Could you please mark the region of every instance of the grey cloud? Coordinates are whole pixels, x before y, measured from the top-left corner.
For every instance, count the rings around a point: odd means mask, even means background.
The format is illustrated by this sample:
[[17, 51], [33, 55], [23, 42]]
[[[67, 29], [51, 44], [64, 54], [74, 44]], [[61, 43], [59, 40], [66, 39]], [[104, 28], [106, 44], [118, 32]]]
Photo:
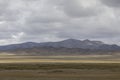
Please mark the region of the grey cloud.
[[120, 20], [115, 13], [109, 14], [110, 13], [114, 11], [112, 8], [112, 11], [107, 8], [101, 3], [100, 4], [100, 0], [91, 0], [93, 1], [87, 0], [0, 0], [1, 5], [0, 6], [0, 43], [4, 42], [4, 44], [8, 44], [11, 41], [13, 43], [31, 41], [41, 42], [48, 41], [55, 41], [69, 38], [82, 39], [97, 39], [104, 40], [110, 42], [110, 38], [113, 38], [114, 40], [119, 39], [120, 30], [119, 26], [120, 24], [119, 22]]
[[104, 39], [108, 40], [109, 41], [113, 39], [115, 39], [119, 37], [120, 32], [118, 31], [114, 31], [113, 33], [113, 30], [106, 29], [102, 29], [101, 32], [99, 28], [98, 29], [90, 31], [88, 30], [83, 30], [85, 31], [74, 29], [75, 30], [66, 31], [62, 31], [56, 35], [58, 35], [58, 37], [62, 38], [66, 38], [64, 39], [69, 38], [82, 39], [99, 39], [97, 40], [102, 39], [100, 40]]
[[64, 11], [65, 14], [71, 17], [77, 17], [75, 18], [79, 17], [77, 18], [84, 17], [89, 17], [99, 15], [97, 14], [101, 13], [101, 10], [99, 6], [100, 2], [97, 0], [91, 0], [93, 1], [85, 0], [58, 0], [60, 1], [56, 0], [51, 0], [53, 1], [48, 0], [49, 3], [52, 3], [52, 5], [56, 6], [57, 9]]
[[[87, 7], [83, 7], [85, 6], [81, 4], [79, 0], [74, 0], [76, 1], [70, 0], [69, 1], [65, 1], [63, 6], [62, 6], [65, 12], [69, 15], [75, 17], [88, 17], [97, 15], [99, 12], [97, 7], [97, 9], [95, 8], [96, 6], [93, 7], [93, 5]], [[86, 5], [85, 2], [84, 4]]]
[[120, 0], [100, 0], [106, 5], [112, 7], [120, 7]]
[[[5, 0], [4, 1], [2, 0], [0, 1], [0, 20], [4, 21], [5, 20], [5, 21], [12, 21], [17, 19], [18, 15], [17, 14], [20, 13], [17, 11], [14, 12], [12, 9], [9, 8], [10, 7], [10, 1], [9, 0]], [[16, 15], [16, 16], [15, 16]]]

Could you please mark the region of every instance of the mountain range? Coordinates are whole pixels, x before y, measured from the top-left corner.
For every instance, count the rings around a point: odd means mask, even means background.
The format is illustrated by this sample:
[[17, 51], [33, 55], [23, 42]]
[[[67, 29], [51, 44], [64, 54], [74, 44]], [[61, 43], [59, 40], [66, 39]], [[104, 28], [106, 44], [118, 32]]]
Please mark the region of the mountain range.
[[119, 46], [115, 44], [112, 45], [108, 44], [103, 43], [105, 42], [97, 41], [93, 41], [86, 39], [88, 40], [80, 40], [72, 39], [68, 39], [66, 40], [55, 42], [47, 42], [41, 43], [29, 42], [18, 44], [13, 44], [4, 46], [0, 46], [0, 51], [1, 53], [5, 52], [10, 53], [19, 54], [19, 55], [23, 54], [26, 55], [24, 54], [35, 55], [73, 55], [88, 54], [110, 54], [114, 52], [118, 53], [119, 51], [120, 53], [120, 46]]

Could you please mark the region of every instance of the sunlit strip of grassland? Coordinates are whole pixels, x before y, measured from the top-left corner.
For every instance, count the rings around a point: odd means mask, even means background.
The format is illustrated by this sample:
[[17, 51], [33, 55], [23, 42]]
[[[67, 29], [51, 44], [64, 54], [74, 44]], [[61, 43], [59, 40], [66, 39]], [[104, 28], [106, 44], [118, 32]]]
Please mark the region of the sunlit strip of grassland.
[[97, 60], [64, 60], [50, 59], [3, 59], [5, 60], [0, 60], [0, 63], [120, 63], [120, 61], [111, 61], [113, 60], [109, 61]]
[[116, 55], [118, 56], [106, 55], [88, 55], [74, 56], [23, 56], [13, 55], [1, 54], [0, 57], [0, 63], [120, 63], [120, 56]]

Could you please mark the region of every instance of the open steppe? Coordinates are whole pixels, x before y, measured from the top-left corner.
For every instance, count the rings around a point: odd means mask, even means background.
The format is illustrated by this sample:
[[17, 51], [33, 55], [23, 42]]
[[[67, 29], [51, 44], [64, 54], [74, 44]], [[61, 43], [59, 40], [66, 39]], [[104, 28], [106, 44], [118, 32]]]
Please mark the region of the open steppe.
[[119, 55], [93, 55], [69, 56], [26, 56], [8, 55], [0, 55], [0, 80], [120, 80], [120, 62]]
[[85, 55], [71, 56], [24, 56], [12, 55], [2, 54], [4, 55], [0, 55], [0, 63], [120, 63], [120, 55]]

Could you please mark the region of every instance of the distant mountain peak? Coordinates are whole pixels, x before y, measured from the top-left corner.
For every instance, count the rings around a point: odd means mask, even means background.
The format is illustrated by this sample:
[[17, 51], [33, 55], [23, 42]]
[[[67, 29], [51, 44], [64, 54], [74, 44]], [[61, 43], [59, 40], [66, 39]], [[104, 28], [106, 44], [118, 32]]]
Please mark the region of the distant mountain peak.
[[73, 39], [72, 38], [70, 39], [63, 40], [66, 41], [79, 41], [81, 40]]
[[85, 42], [93, 42], [88, 39], [86, 39], [82, 41]]
[[59, 42], [69, 43], [72, 44], [70, 43], [80, 42], [80, 40], [74, 39], [67, 39]]
[[61, 48], [61, 47], [64, 48], [72, 48], [87, 49], [93, 49], [91, 50], [95, 49], [96, 51], [96, 49], [105, 50], [109, 49], [110, 50], [120, 50], [120, 46], [116, 45], [114, 45], [104, 44], [103, 42], [99, 41], [92, 41], [88, 39], [84, 40], [70, 39], [66, 39], [66, 40], [55, 42], [46, 42], [42, 43], [28, 42], [20, 44], [13, 44], [4, 46], [0, 46], [0, 50], [9, 50], [22, 49], [29, 48], [44, 47], [45, 48], [46, 47]]

